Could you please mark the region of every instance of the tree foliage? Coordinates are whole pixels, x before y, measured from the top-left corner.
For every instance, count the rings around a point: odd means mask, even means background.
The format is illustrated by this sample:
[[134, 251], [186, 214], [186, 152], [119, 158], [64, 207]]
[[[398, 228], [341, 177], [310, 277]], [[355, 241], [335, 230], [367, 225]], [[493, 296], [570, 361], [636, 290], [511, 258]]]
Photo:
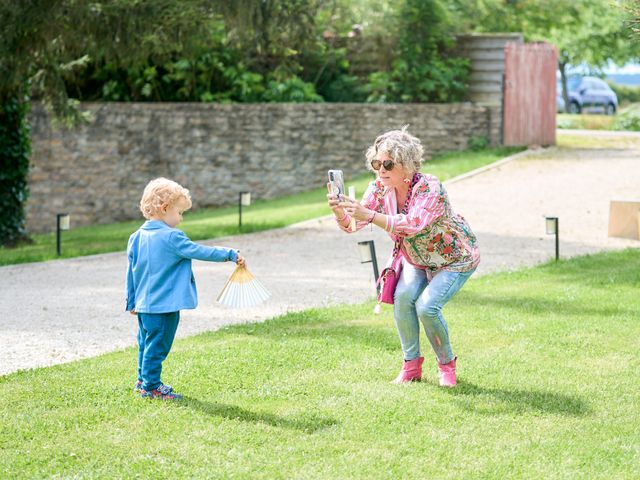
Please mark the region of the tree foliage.
[[197, 37], [204, 20], [213, 16], [212, 7], [204, 0], [189, 0], [178, 2], [167, 0], [113, 0], [105, 1], [51, 0], [3, 0], [0, 4], [0, 22], [1, 28], [0, 57], [0, 207], [6, 211], [0, 217], [0, 245], [13, 245], [25, 239], [24, 218], [24, 206], [27, 196], [28, 157], [30, 149], [26, 120], [29, 98], [24, 92], [43, 101], [57, 116], [68, 119], [78, 119], [79, 115], [74, 103], [67, 95], [64, 78], [76, 69], [85, 65], [91, 60], [98, 62], [116, 61], [121, 65], [132, 65], [144, 58], [161, 59], [170, 51], [180, 50], [186, 52]]
[[230, 28], [229, 34], [245, 52], [248, 65], [253, 70], [263, 74], [279, 69], [288, 70], [292, 73], [297, 73], [298, 66], [296, 58], [308, 45], [313, 45], [316, 22], [315, 18], [323, 2], [319, 0], [238, 0], [233, 2], [221, 2], [222, 11]]
[[45, 101], [57, 115], [69, 115], [75, 112], [68, 100], [63, 78], [90, 62], [115, 62], [122, 67], [130, 66], [149, 58], [159, 62], [175, 51], [188, 52], [194, 45], [206, 21], [215, 15], [213, 7], [204, 0], [187, 0], [179, 2], [171, 0], [121, 0], [99, 1], [49, 0], [5, 0], [0, 5], [0, 20], [2, 24], [2, 41], [0, 45], [0, 94], [16, 91], [31, 79], [31, 94]]
[[[29, 129], [26, 119], [28, 104], [22, 97], [4, 98], [0, 105], [0, 237], [2, 244], [12, 246], [24, 241], [27, 237], [24, 219], [24, 203], [28, 194], [27, 178], [29, 167], [30, 144], [29, 137]], [[18, 91], [17, 95], [23, 93]]]
[[633, 0], [626, 6], [627, 10], [629, 19], [628, 20], [629, 27], [633, 34], [636, 38], [640, 37], [640, 0]]
[[[440, 0], [405, 0], [401, 2], [353, 0], [328, 1], [312, 0], [241, 0], [237, 2], [221, 2], [220, 16], [209, 21], [194, 56], [186, 57], [178, 50], [163, 64], [149, 61], [124, 69], [116, 64], [92, 65], [86, 72], [67, 78], [69, 84], [82, 99], [179, 101], [352, 101], [452, 101], [463, 97], [468, 69], [466, 63], [452, 56], [452, 25]], [[372, 65], [362, 65], [372, 57]]]
[[282, 54], [280, 63], [274, 60], [276, 66], [272, 71], [250, 67], [256, 64], [247, 53], [248, 47], [227, 30], [235, 30], [227, 26], [219, 16], [209, 20], [203, 27], [204, 33], [196, 40], [188, 55], [177, 49], [167, 54], [163, 62], [155, 62], [150, 57], [130, 66], [124, 66], [114, 61], [102, 64], [90, 64], [87, 69], [65, 77], [68, 88], [84, 100], [131, 101], [191, 101], [218, 102], [321, 101], [321, 97], [315, 93], [313, 86], [302, 81], [295, 74], [295, 62]]
[[[454, 27], [440, 0], [234, 0], [0, 0], [0, 95], [3, 138], [0, 162], [2, 185], [0, 206], [15, 205], [15, 215], [0, 217], [0, 244], [14, 243], [25, 234], [23, 207], [27, 194], [29, 138], [24, 116], [30, 99], [40, 100], [58, 117], [73, 122], [83, 119], [77, 106], [78, 100], [259, 102], [360, 101], [443, 102], [461, 99], [468, 70], [466, 63], [452, 56], [452, 34]], [[375, 68], [359, 63], [358, 49], [364, 45], [373, 46]]]
[[439, 0], [405, 0], [398, 17], [399, 38], [394, 61], [390, 72], [380, 72], [375, 75], [370, 99], [377, 101], [420, 102], [437, 102], [458, 101], [462, 99], [466, 89], [465, 85], [469, 74], [469, 63], [464, 59], [455, 57], [452, 53], [455, 45], [453, 38], [453, 28], [447, 12]]
[[459, 24], [469, 30], [481, 32], [522, 32], [528, 41], [547, 41], [558, 47], [558, 67], [561, 74], [563, 89], [566, 102], [566, 67], [586, 64], [596, 68], [602, 68], [611, 60], [620, 64], [637, 59], [640, 55], [637, 42], [630, 38], [628, 25], [629, 17], [627, 10], [629, 0], [614, 1], [610, 0], [451, 0], [450, 7], [459, 20]]

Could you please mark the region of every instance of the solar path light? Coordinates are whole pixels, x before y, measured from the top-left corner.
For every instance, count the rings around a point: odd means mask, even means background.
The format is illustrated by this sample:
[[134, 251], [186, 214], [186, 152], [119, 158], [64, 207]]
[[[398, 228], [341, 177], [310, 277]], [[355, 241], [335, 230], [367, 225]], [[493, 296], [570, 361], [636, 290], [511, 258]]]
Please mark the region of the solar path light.
[[56, 216], [56, 235], [57, 255], [60, 256], [61, 254], [61, 231], [70, 229], [70, 215], [67, 213], [58, 213]]
[[241, 229], [242, 225], [242, 208], [243, 206], [247, 207], [251, 205], [251, 192], [244, 191], [239, 193], [239, 229]]
[[551, 235], [555, 234], [555, 256], [557, 262], [559, 259], [559, 221], [558, 217], [545, 217], [545, 226], [547, 235]]

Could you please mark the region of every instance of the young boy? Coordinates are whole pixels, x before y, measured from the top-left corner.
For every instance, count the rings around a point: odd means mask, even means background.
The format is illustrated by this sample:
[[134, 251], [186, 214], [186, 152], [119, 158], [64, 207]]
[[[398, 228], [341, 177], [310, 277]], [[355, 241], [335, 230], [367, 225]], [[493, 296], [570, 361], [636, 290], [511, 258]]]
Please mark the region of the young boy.
[[138, 318], [139, 333], [138, 378], [135, 387], [142, 397], [169, 400], [180, 400], [182, 396], [174, 392], [171, 386], [163, 384], [161, 380], [162, 363], [170, 351], [179, 321], [180, 309], [194, 309], [197, 305], [197, 290], [191, 266], [191, 259], [220, 262], [233, 261], [242, 266], [246, 262], [237, 250], [220, 247], [208, 247], [192, 242], [182, 231], [175, 228], [182, 220], [183, 212], [192, 207], [189, 191], [177, 183], [165, 178], [156, 178], [145, 187], [140, 204], [141, 213], [147, 220], [130, 238], [128, 243], [127, 300], [126, 309]]

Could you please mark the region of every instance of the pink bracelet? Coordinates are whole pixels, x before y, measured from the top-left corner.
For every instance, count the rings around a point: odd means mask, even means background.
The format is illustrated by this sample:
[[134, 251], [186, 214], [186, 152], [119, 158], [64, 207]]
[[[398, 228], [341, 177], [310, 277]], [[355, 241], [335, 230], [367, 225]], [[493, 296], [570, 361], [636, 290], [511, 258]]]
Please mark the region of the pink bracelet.
[[377, 212], [375, 211], [374, 210], [367, 220], [368, 225], [369, 224], [373, 222], [375, 218]]

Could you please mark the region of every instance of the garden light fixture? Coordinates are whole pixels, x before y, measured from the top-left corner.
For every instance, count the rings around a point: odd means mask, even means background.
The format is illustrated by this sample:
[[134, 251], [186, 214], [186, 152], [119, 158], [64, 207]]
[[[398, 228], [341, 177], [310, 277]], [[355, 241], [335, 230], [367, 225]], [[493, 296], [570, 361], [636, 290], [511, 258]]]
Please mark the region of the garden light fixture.
[[58, 213], [56, 216], [56, 235], [57, 255], [60, 256], [61, 254], [61, 230], [70, 230], [70, 215], [67, 213]]
[[555, 234], [555, 257], [557, 262], [559, 259], [559, 221], [558, 217], [545, 217], [545, 221], [546, 233], [547, 235], [551, 235]]
[[244, 191], [239, 193], [239, 230], [242, 226], [242, 208], [243, 206], [247, 207], [251, 205], [251, 192]]

